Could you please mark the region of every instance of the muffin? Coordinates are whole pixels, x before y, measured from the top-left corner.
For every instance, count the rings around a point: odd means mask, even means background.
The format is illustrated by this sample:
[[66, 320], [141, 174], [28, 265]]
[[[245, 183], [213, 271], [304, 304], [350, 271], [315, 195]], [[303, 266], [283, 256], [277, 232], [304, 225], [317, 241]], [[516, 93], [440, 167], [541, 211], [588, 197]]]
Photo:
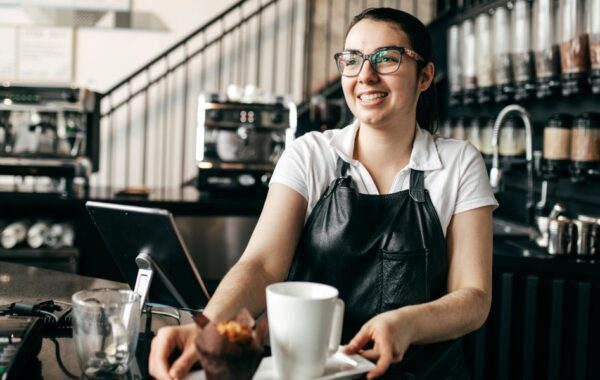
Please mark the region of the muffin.
[[265, 318], [258, 325], [246, 309], [242, 309], [233, 320], [214, 322], [209, 320], [202, 314], [196, 314], [194, 320], [200, 329], [195, 341], [201, 364], [207, 380], [251, 380], [258, 367], [264, 350], [264, 344], [266, 339], [267, 325]]

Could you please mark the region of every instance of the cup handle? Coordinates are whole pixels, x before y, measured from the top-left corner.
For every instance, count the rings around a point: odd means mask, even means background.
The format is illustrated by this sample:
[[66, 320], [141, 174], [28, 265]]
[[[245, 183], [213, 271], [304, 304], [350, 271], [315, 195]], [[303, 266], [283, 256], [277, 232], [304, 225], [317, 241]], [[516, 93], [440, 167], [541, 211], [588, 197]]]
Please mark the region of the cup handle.
[[342, 330], [345, 305], [341, 299], [337, 298], [335, 301], [336, 303], [332, 320], [332, 325], [329, 342], [328, 349], [328, 355], [330, 356], [334, 354], [338, 351], [341, 341]]

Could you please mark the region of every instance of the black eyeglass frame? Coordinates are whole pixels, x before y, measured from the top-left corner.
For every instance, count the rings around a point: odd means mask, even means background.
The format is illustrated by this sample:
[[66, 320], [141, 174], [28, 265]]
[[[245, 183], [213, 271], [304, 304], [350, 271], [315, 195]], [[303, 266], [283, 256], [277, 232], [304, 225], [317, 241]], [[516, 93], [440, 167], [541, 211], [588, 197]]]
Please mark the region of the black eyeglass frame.
[[[402, 57], [405, 55], [413, 59], [418, 63], [426, 63], [425, 59], [418, 53], [412, 49], [400, 46], [384, 46], [376, 49], [373, 53], [369, 54], [364, 54], [357, 50], [347, 50], [334, 54], [334, 59], [339, 72], [341, 76], [348, 77], [357, 77], [360, 73], [364, 64], [368, 59], [374, 71], [381, 75], [385, 75], [394, 73], [398, 70], [400, 66], [402, 61]], [[394, 71], [387, 73], [380, 73], [377, 69], [377, 64], [372, 61], [372, 57], [376, 56], [381, 50], [397, 50], [400, 54], [400, 61], [398, 62], [398, 66]], [[353, 75], [343, 75], [338, 58], [343, 55], [349, 53], [358, 54], [363, 60], [357, 74]]]

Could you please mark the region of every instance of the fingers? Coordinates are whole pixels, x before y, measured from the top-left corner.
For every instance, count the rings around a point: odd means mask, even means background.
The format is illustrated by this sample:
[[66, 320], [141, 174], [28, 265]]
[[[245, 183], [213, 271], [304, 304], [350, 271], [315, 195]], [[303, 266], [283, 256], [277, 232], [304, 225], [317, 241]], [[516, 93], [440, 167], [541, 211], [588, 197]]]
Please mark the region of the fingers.
[[198, 359], [198, 355], [194, 344], [187, 344], [184, 349], [181, 355], [173, 364], [169, 372], [170, 377], [174, 379], [180, 379], [186, 375], [189, 371], [192, 366], [196, 363]]
[[169, 364], [168, 359], [175, 346], [176, 342], [174, 336], [174, 331], [170, 328], [166, 327], [160, 329], [151, 344], [151, 350], [149, 360], [149, 374], [158, 380], [171, 380], [171, 376], [169, 374]]
[[371, 340], [371, 336], [365, 324], [361, 329], [349, 343], [344, 348], [343, 352], [346, 354], [355, 354]]
[[[380, 376], [384, 374], [389, 367], [392, 362], [393, 358], [393, 354], [391, 350], [391, 346], [387, 343], [379, 344], [379, 349], [380, 355], [375, 367], [367, 375], [367, 379], [372, 379]], [[374, 351], [378, 348], [374, 348], [376, 349], [372, 351]]]

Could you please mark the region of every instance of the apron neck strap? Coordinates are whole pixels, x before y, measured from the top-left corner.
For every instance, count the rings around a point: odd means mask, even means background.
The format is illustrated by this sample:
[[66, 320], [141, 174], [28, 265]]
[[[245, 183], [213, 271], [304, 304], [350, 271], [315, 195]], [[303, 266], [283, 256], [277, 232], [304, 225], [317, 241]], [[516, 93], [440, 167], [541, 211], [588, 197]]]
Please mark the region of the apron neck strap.
[[410, 182], [409, 193], [412, 199], [417, 202], [424, 202], [425, 200], [424, 176], [424, 172], [422, 171], [411, 169], [410, 174]]
[[339, 155], [337, 161], [336, 174], [338, 178], [347, 176], [346, 175], [347, 171], [349, 167], [349, 163], [342, 159]]

